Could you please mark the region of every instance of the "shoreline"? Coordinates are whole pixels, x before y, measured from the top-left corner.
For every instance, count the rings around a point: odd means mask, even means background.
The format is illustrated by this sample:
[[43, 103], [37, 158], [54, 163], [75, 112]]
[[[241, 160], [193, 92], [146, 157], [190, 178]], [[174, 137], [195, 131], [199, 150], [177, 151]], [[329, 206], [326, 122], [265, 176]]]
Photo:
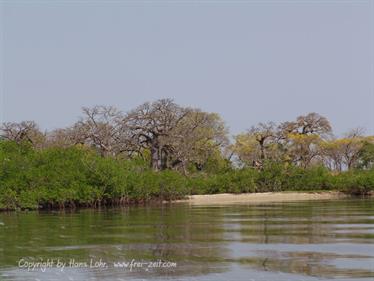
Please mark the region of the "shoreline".
[[[245, 203], [252, 204], [261, 203], [284, 202], [301, 201], [324, 200], [331, 200], [351, 198], [355, 196], [353, 196], [342, 192], [336, 191], [306, 192], [289, 192], [284, 191], [280, 192], [249, 193], [236, 194], [226, 193], [217, 194], [199, 195], [191, 195], [186, 198], [188, 199], [176, 200], [172, 203], [188, 203], [194, 205], [220, 205], [224, 204]], [[373, 197], [373, 194], [371, 194], [366, 197]]]
[[85, 205], [69, 205], [61, 207], [57, 206], [50, 207], [6, 209], [0, 208], [0, 213], [4, 212], [31, 211], [40, 211], [44, 212], [53, 211], [67, 211], [83, 209], [101, 209], [121, 207], [142, 206], [164, 204], [175, 204], [186, 203], [192, 205], [218, 205], [241, 204], [254, 204], [265, 203], [288, 202], [324, 200], [333, 200], [359, 198], [374, 198], [374, 192], [371, 192], [365, 195], [357, 195], [346, 193], [339, 191], [305, 191], [301, 192], [293, 191], [282, 191], [278, 192], [269, 192], [247, 193], [224, 193], [195, 195], [188, 195], [181, 199], [164, 200], [159, 198], [146, 201], [132, 202], [124, 204], [120, 203], [114, 204], [104, 204], [91, 206]]

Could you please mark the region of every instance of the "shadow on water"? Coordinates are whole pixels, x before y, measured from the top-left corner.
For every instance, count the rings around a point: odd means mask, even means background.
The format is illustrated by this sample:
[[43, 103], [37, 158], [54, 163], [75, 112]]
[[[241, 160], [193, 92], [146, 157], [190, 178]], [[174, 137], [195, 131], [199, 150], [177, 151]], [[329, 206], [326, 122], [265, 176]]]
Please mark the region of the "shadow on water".
[[[299, 280], [317, 280], [335, 278], [344, 278], [348, 280], [369, 279], [374, 277], [374, 199], [353, 199], [349, 200], [278, 203], [254, 205], [241, 204], [226, 206], [190, 206], [185, 204], [100, 210], [80, 210], [69, 212], [34, 212], [0, 213], [0, 280], [85, 280], [173, 279], [182, 280], [252, 280]], [[63, 270], [54, 266], [43, 271], [40, 267], [30, 271], [18, 266], [21, 258], [24, 262], [56, 260], [67, 263]], [[169, 267], [155, 267], [159, 261], [171, 263]], [[131, 262], [144, 262], [142, 266], [128, 268]], [[97, 267], [91, 267], [91, 263], [101, 265]], [[150, 262], [154, 262], [154, 266], [149, 267]], [[104, 262], [107, 267], [100, 267]]]

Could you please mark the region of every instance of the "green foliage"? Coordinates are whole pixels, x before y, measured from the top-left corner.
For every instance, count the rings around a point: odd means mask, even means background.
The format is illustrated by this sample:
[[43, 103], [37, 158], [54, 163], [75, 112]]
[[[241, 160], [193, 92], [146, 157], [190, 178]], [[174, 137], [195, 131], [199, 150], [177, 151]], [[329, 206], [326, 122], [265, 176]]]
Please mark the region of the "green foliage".
[[[267, 162], [261, 171], [252, 168], [234, 169], [230, 167], [221, 158], [210, 159], [205, 170], [191, 174], [187, 177], [178, 172], [171, 170], [156, 172], [149, 167], [148, 163], [140, 158], [129, 160], [111, 157], [101, 157], [94, 151], [82, 146], [71, 147], [67, 148], [55, 147], [41, 150], [32, 148], [28, 143], [18, 144], [7, 141], [0, 141], [0, 209], [23, 209], [50, 208], [72, 206], [94, 206], [116, 204], [143, 203], [152, 200], [173, 200], [182, 198], [186, 195], [194, 194], [234, 193], [280, 191], [291, 190], [297, 191], [338, 190], [353, 194], [367, 194], [374, 191], [374, 169], [368, 170], [357, 170], [333, 174], [324, 167], [312, 167], [305, 169], [295, 166], [272, 162]], [[214, 171], [215, 162], [219, 169]]]
[[101, 204], [112, 204], [134, 202], [143, 202], [154, 199], [161, 200], [169, 200], [181, 198], [187, 193], [187, 182], [184, 177], [174, 171], [153, 172], [148, 168], [148, 164], [140, 159], [132, 160], [126, 160], [99, 156], [95, 152], [84, 147], [75, 147], [63, 148], [57, 147], [40, 150], [34, 150], [27, 144], [18, 145], [12, 142], [2, 141], [0, 145], [0, 158], [1, 162], [0, 177], [0, 209], [51, 207], [80, 206], [97, 206]]
[[358, 166], [359, 168], [368, 169], [374, 168], [374, 143], [366, 142], [365, 142], [359, 153], [359, 162]]
[[233, 170], [220, 174], [198, 174], [188, 179], [189, 185], [189, 189], [192, 194], [204, 194], [227, 193], [233, 193], [256, 192], [256, 179], [258, 176], [258, 172], [252, 169], [242, 169], [240, 170]]
[[284, 164], [275, 162], [266, 162], [256, 182], [258, 187], [257, 191], [261, 192], [270, 191], [280, 191], [284, 189], [283, 182], [285, 178], [284, 172], [286, 171], [284, 167]]
[[329, 178], [329, 184], [331, 189], [339, 190], [353, 195], [366, 195], [370, 193], [370, 192], [374, 192], [374, 169], [369, 170], [360, 170], [350, 171], [338, 174]]
[[221, 152], [217, 150], [215, 150], [206, 160], [204, 164], [201, 167], [201, 171], [211, 174], [220, 173], [224, 173], [228, 172], [232, 169], [230, 161], [222, 156]]
[[287, 170], [284, 175], [284, 182], [283, 184], [287, 190], [307, 191], [328, 190], [329, 188], [328, 180], [331, 176], [329, 171], [325, 167], [321, 166], [312, 167], [307, 169], [303, 169], [299, 167], [290, 166]]

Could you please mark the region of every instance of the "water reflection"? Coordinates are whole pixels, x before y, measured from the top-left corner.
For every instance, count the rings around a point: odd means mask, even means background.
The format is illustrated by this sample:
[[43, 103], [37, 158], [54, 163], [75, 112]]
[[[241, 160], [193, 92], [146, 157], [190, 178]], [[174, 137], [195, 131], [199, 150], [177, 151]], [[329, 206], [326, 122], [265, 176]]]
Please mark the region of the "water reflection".
[[[115, 280], [143, 279], [212, 280], [317, 280], [335, 278], [345, 278], [355, 280], [374, 278], [374, 199], [357, 200], [279, 203], [255, 205], [238, 204], [230, 206], [204, 206], [172, 205], [102, 210], [83, 210], [72, 212], [50, 212], [0, 213], [0, 280]], [[39, 270], [29, 272], [17, 266], [20, 258], [30, 261], [37, 261], [58, 258], [68, 263], [71, 259], [82, 262], [101, 260], [108, 264], [107, 268], [80, 268], [66, 267], [63, 271], [52, 267], [43, 272]], [[170, 261], [176, 263], [177, 267], [165, 268], [114, 268], [114, 263], [131, 260], [148, 262], [153, 261]]]

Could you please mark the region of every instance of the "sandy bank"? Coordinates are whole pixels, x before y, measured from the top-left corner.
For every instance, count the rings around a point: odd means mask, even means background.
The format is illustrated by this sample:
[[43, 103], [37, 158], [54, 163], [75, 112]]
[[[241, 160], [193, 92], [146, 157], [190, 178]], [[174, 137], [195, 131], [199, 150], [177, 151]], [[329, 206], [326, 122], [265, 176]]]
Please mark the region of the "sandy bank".
[[186, 202], [192, 204], [199, 204], [203, 205], [212, 204], [221, 204], [244, 203], [285, 202], [290, 201], [317, 200], [323, 200], [340, 199], [347, 198], [350, 196], [340, 192], [327, 191], [323, 192], [317, 192], [313, 193], [301, 192], [274, 192], [258, 193], [236, 194], [227, 194], [197, 195], [193, 195], [184, 200], [179, 200], [175, 202]]

